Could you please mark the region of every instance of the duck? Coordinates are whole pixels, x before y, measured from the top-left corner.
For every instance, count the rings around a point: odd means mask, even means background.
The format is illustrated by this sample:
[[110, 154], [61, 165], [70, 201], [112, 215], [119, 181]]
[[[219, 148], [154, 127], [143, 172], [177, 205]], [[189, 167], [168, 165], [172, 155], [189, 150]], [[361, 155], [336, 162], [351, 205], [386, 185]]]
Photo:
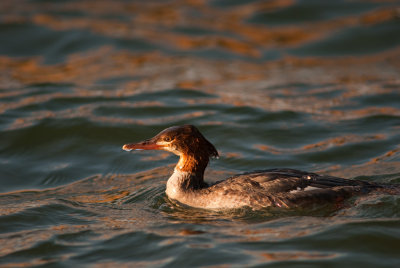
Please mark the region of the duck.
[[316, 173], [287, 168], [279, 168], [260, 170], [238, 174], [212, 184], [206, 183], [204, 179], [205, 170], [211, 158], [218, 158], [219, 154], [214, 145], [205, 138], [196, 126], [191, 125], [171, 126], [151, 138], [140, 142], [124, 144], [122, 149], [126, 151], [141, 150], [164, 150], [179, 156], [179, 160], [166, 183], [166, 194], [171, 200], [190, 207], [215, 210], [226, 209], [234, 209], [248, 207], [255, 210], [265, 208], [294, 208], [305, 207], [315, 204], [338, 204], [351, 196], [369, 193], [386, 187], [385, 185], [361, 180], [340, 178], [328, 175], [320, 175]]

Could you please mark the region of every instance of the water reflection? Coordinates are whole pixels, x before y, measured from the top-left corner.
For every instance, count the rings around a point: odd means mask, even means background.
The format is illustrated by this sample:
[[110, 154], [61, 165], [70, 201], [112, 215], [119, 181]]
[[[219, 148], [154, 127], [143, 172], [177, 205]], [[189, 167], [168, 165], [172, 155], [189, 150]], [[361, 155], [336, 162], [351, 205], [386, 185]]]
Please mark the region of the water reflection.
[[180, 206], [167, 199], [164, 193], [166, 180], [172, 172], [176, 156], [157, 152], [121, 153], [121, 144], [144, 139], [171, 125], [194, 123], [217, 147], [222, 158], [211, 163], [206, 175], [208, 181], [220, 180], [238, 172], [277, 167], [290, 167], [385, 183], [399, 183], [400, 66], [399, 1], [338, 1], [334, 2], [278, 0], [268, 1], [217, 0], [209, 1], [185, 0], [157, 1], [52, 1], [2, 0], [0, 4], [0, 172], [0, 265], [23, 266], [41, 265], [158, 266], [166, 267], [220, 265], [253, 266], [324, 266], [341, 267], [348, 263], [366, 267], [395, 266], [398, 262], [399, 198], [395, 195], [378, 194], [351, 199], [341, 207], [317, 207], [302, 211], [205, 211]]

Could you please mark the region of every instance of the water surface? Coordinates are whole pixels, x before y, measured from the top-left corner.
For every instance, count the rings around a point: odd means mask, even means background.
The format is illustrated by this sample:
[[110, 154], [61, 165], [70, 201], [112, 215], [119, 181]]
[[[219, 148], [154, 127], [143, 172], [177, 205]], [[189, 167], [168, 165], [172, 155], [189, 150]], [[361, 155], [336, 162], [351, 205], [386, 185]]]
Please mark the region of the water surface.
[[294, 211], [273, 210], [253, 211], [245, 208], [231, 211], [209, 211], [179, 206], [164, 196], [165, 184], [178, 158], [166, 152], [145, 151], [130, 153], [122, 151], [122, 144], [143, 140], [172, 125], [195, 124], [216, 147], [222, 157], [211, 162], [206, 175], [208, 181], [215, 181], [239, 172], [279, 167], [287, 167], [382, 183], [400, 183], [400, 18], [400, 2], [394, 1], [274, 1], [54, 1], [2, 0], [0, 6], [0, 187], [0, 266], [68, 267], [73, 266], [184, 267], [203, 266], [226, 267], [342, 267], [347, 266], [380, 267], [398, 267], [400, 263], [400, 196], [377, 194], [352, 198], [339, 207], [329, 205]]

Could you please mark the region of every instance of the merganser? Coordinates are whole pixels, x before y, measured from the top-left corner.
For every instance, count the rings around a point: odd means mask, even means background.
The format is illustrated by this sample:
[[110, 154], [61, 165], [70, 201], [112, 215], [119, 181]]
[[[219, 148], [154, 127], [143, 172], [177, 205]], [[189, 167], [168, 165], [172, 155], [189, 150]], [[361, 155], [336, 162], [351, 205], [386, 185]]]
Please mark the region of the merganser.
[[166, 193], [169, 198], [192, 207], [208, 209], [231, 209], [245, 207], [249, 207], [253, 209], [259, 209], [269, 207], [276, 207], [289, 208], [300, 207], [315, 203], [328, 202], [339, 202], [353, 195], [365, 193], [384, 187], [385, 186], [370, 182], [347, 179], [301, 171], [293, 169], [273, 169], [250, 172], [233, 176], [209, 186], [202, 177], [211, 157], [218, 157], [218, 153], [214, 146], [205, 138], [195, 126], [191, 125], [182, 126], [175, 126], [165, 129], [154, 137], [138, 143], [125, 144], [122, 148], [127, 151], [136, 150], [163, 150], [171, 152], [180, 157], [172, 175], [168, 180], [166, 186]]

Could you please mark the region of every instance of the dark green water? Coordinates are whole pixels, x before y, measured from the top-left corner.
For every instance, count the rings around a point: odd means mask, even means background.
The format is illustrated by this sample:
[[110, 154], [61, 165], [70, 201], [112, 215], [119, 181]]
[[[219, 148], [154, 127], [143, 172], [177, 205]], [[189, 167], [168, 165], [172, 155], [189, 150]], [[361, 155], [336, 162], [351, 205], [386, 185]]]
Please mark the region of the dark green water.
[[123, 152], [122, 144], [150, 138], [166, 127], [188, 123], [196, 125], [218, 149], [221, 157], [211, 162], [206, 175], [208, 181], [218, 180], [239, 172], [278, 167], [287, 167], [383, 183], [400, 183], [400, 1], [188, 1], [52, 1], [2, 0], [0, 7], [0, 266], [69, 267], [73, 266], [132, 267], [400, 267], [400, 196], [373, 194], [350, 199], [339, 208], [328, 206], [295, 211], [265, 210], [209, 211], [182, 207], [171, 202], [164, 194], [165, 184], [177, 160], [176, 156], [160, 151]]

